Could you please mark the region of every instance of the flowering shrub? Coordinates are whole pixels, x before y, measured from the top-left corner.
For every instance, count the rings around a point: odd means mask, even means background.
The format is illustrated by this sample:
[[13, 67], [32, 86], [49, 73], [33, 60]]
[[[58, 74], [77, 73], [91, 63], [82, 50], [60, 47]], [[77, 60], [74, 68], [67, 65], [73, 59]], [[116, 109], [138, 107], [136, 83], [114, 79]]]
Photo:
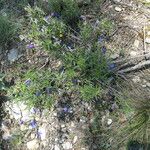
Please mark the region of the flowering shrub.
[[20, 81], [19, 79], [15, 86], [9, 90], [9, 95], [14, 99], [17, 101], [23, 101], [30, 107], [46, 107], [50, 108], [53, 103], [55, 97], [57, 100], [56, 96], [58, 87], [57, 89], [57, 87], [58, 81], [57, 84], [52, 85], [52, 82], [56, 81], [57, 79], [56, 75], [50, 71], [40, 71], [40, 72], [32, 70], [33, 71], [28, 71]]
[[[29, 106], [34, 107], [50, 107], [54, 101], [59, 97], [59, 90], [65, 91], [72, 90], [78, 91], [81, 95], [78, 96], [85, 100], [90, 100], [95, 97], [100, 96], [101, 92], [101, 87], [99, 81], [105, 82], [108, 78], [112, 76], [112, 72], [114, 71], [115, 65], [111, 63], [107, 56], [107, 49], [105, 43], [107, 36], [103, 33], [99, 31], [100, 27], [93, 29], [93, 26], [86, 23], [80, 22], [79, 27], [80, 28], [78, 32], [80, 40], [79, 45], [68, 38], [72, 32], [68, 26], [64, 23], [64, 16], [72, 18], [77, 17], [76, 12], [77, 7], [74, 1], [69, 0], [50, 1], [52, 11], [54, 12], [47, 16], [44, 11], [38, 7], [31, 8], [30, 6], [26, 7], [28, 18], [28, 24], [30, 28], [28, 28], [27, 33], [28, 49], [37, 49], [37, 47], [47, 51], [52, 55], [54, 59], [59, 58], [62, 63], [61, 67], [54, 74], [50, 71], [45, 71], [38, 72], [38, 70], [29, 71], [20, 82], [16, 86], [13, 91], [11, 95], [15, 97], [16, 100], [22, 100], [26, 102]], [[51, 86], [51, 82], [55, 82], [55, 84]], [[57, 4], [60, 6], [56, 8]], [[72, 10], [71, 14], [68, 13]]]
[[[53, 18], [53, 16], [52, 15], [46, 16], [44, 12], [38, 7], [32, 8], [29, 6], [25, 8], [28, 13], [29, 25], [30, 27], [27, 32], [27, 39], [28, 41], [32, 41], [40, 47], [44, 48], [45, 50], [50, 51], [56, 52], [61, 49], [61, 43], [63, 36], [65, 36], [66, 27], [65, 26], [62, 21], [58, 20], [57, 18]], [[34, 46], [35, 45], [31, 44], [27, 47], [31, 48], [31, 47], [33, 48]]]

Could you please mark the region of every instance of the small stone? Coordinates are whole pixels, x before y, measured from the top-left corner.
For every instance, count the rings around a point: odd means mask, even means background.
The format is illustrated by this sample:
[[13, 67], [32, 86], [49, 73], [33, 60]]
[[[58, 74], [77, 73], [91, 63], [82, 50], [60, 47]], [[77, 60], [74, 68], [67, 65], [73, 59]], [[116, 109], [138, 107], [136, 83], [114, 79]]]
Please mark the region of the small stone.
[[41, 143], [45, 148], [47, 144], [47, 142], [45, 141], [41, 141]]
[[14, 62], [18, 57], [18, 49], [11, 49], [9, 53], [8, 54], [8, 59], [10, 62]]
[[131, 51], [130, 54], [131, 57], [135, 57], [137, 54], [137, 52], [135, 51]]
[[65, 128], [65, 124], [63, 124], [62, 123], [61, 128]]
[[35, 134], [33, 133], [31, 133], [31, 139], [34, 139], [35, 138]]
[[126, 116], [124, 114], [120, 114], [119, 122], [122, 123], [126, 122], [127, 120]]
[[108, 125], [111, 125], [112, 123], [112, 119], [108, 119], [107, 122]]
[[146, 86], [149, 87], [150, 87], [150, 83], [146, 83]]
[[55, 138], [55, 142], [59, 141], [58, 140], [58, 138]]
[[139, 40], [135, 40], [134, 43], [134, 47], [138, 48], [139, 46], [140, 41]]
[[123, 10], [119, 7], [115, 7], [115, 10], [119, 12]]
[[150, 3], [150, 0], [145, 0], [145, 3]]
[[145, 40], [146, 43], [149, 44], [150, 44], [150, 37], [147, 37]]
[[3, 135], [2, 136], [3, 139], [5, 140], [9, 140], [12, 136], [10, 133], [10, 131], [5, 131]]
[[39, 126], [38, 132], [41, 140], [45, 140], [46, 138], [46, 128], [40, 127]]
[[72, 127], [75, 127], [74, 121], [73, 123], [72, 121], [70, 126]]
[[57, 113], [53, 113], [53, 116], [56, 117], [57, 117]]
[[73, 140], [73, 144], [75, 144], [77, 142], [78, 138], [76, 135]]
[[140, 86], [144, 87], [142, 88], [144, 88], [148, 87], [144, 84]]
[[27, 130], [27, 127], [26, 126], [22, 124], [20, 127], [20, 130], [23, 131]]
[[105, 115], [101, 117], [103, 118], [101, 120], [103, 127], [105, 122], [106, 116]]
[[119, 108], [117, 104], [116, 103], [116, 102], [112, 104], [111, 109], [114, 110], [118, 109]]
[[54, 147], [54, 150], [60, 150], [60, 149], [56, 144]]
[[81, 116], [80, 121], [81, 123], [85, 123], [87, 120], [87, 118], [83, 116]]
[[135, 83], [137, 83], [141, 81], [139, 76], [136, 76], [131, 80]]
[[114, 54], [109, 57], [114, 60], [118, 58], [119, 58], [119, 54]]
[[30, 150], [35, 150], [39, 148], [39, 145], [37, 140], [36, 139], [34, 140], [27, 142], [27, 148]]
[[71, 150], [72, 148], [72, 144], [70, 142], [66, 142], [63, 144], [62, 145], [64, 149], [65, 150]]
[[149, 32], [148, 30], [147, 35], [150, 36], [150, 31]]

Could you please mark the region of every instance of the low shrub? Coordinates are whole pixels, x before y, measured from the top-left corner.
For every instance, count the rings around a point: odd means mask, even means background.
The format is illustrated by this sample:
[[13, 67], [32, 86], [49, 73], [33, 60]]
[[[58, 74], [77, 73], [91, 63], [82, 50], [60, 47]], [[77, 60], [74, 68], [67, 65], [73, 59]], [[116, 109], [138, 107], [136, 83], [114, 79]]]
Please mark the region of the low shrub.
[[46, 16], [44, 12], [38, 7], [32, 8], [29, 6], [25, 8], [28, 13], [29, 25], [30, 27], [27, 32], [27, 36], [28, 40], [33, 42], [40, 47], [44, 48], [44, 50], [50, 51], [54, 53], [57, 53], [57, 50], [61, 50], [61, 40], [65, 34], [66, 29], [64, 24], [62, 21], [55, 19], [57, 18], [53, 18], [50, 16]]
[[30, 70], [25, 74], [24, 74], [20, 80], [18, 79], [15, 86], [9, 89], [8, 94], [10, 97], [16, 101], [21, 101], [26, 102], [24, 103], [30, 107], [28, 108], [35, 106], [33, 107], [44, 108], [50, 108], [53, 104], [54, 100], [56, 100], [58, 95], [57, 93], [58, 91], [59, 82], [62, 81], [58, 79], [56, 74], [54, 72], [47, 70], [40, 70], [42, 71], [34, 70]]
[[[114, 145], [119, 146], [123, 144], [127, 144], [130, 141], [136, 141], [136, 143], [139, 143], [145, 147], [145, 148], [144, 149], [148, 150], [147, 146], [148, 147], [150, 143], [150, 101], [149, 97], [145, 95], [145, 89], [143, 89], [139, 87], [136, 89], [133, 88], [135, 84], [128, 82], [128, 85], [123, 88], [122, 89], [122, 99], [119, 101], [122, 107], [123, 114], [125, 114], [126, 120], [124, 123], [120, 124], [117, 128], [117, 134], [115, 139], [114, 140], [116, 144]], [[124, 96], [124, 100], [123, 98]]]
[[49, 0], [49, 3], [51, 11], [60, 15], [60, 18], [61, 16], [63, 20], [68, 24], [73, 25], [77, 23], [79, 19], [79, 16], [80, 12], [77, 4], [76, 1], [72, 0]]
[[0, 18], [0, 36], [1, 34], [0, 39], [0, 46], [2, 47], [6, 47], [7, 44], [8, 46], [11, 41], [12, 43], [12, 41], [15, 37], [17, 29], [17, 28], [14, 23], [10, 21], [8, 17], [4, 16], [1, 15]]

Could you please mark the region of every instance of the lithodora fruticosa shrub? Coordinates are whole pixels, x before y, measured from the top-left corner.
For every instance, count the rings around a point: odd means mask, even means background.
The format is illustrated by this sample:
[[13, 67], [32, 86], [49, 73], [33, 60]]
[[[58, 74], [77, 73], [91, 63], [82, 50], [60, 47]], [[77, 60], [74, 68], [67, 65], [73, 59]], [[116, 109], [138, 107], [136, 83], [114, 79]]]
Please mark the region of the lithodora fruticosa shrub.
[[[56, 17], [50, 16], [45, 17], [45, 14], [40, 8], [36, 7], [35, 8], [27, 7], [28, 16], [30, 20], [31, 29], [29, 29], [28, 38], [39, 46], [44, 50], [50, 51], [50, 54], [56, 54], [52, 56], [59, 58], [62, 62], [63, 67], [64, 69], [63, 74], [65, 74], [69, 81], [71, 80], [79, 85], [77, 79], [81, 82], [78, 89], [81, 90], [81, 94], [83, 99], [90, 99], [95, 96], [99, 95], [99, 85], [98, 80], [104, 81], [108, 79], [112, 74], [112, 70], [114, 69], [114, 65], [110, 64], [110, 61], [105, 54], [106, 49], [102, 43], [98, 43], [98, 34], [93, 30], [91, 25], [87, 26], [81, 26], [79, 34], [81, 39], [80, 44], [72, 43], [72, 47], [67, 44], [68, 40], [67, 38], [69, 35], [69, 29], [60, 19]], [[91, 41], [91, 35], [94, 35]], [[97, 92], [90, 92], [94, 90]], [[89, 92], [84, 92], [87, 90]], [[87, 93], [87, 98], [86, 96]]]
[[8, 17], [6, 16], [1, 15], [0, 18], [0, 36], [1, 34], [0, 39], [0, 45], [3, 49], [4, 48], [9, 45], [10, 45], [11, 41], [12, 42], [16, 35], [17, 30], [17, 26], [11, 21], [10, 21]]
[[66, 29], [65, 25], [62, 21], [57, 19], [58, 18], [54, 18], [51, 16], [46, 16], [46, 14], [38, 7], [32, 8], [29, 6], [25, 8], [28, 14], [29, 24], [28, 24], [30, 27], [27, 32], [27, 36], [28, 40], [29, 40], [33, 42], [40, 47], [45, 48], [43, 49], [49, 51], [52, 53], [57, 53], [58, 55], [57, 51], [60, 50], [61, 52], [61, 41], [63, 37], [64, 36], [65, 36]]
[[20, 101], [25, 102], [29, 107], [33, 107], [46, 108], [50, 109], [53, 104], [55, 99], [56, 101], [58, 97], [58, 89], [60, 82], [61, 84], [62, 78], [57, 73], [53, 72], [50, 70], [29, 70], [28, 72], [21, 76], [23, 77], [21, 78], [16, 81], [16, 85], [9, 89], [8, 94], [12, 99], [16, 101]]

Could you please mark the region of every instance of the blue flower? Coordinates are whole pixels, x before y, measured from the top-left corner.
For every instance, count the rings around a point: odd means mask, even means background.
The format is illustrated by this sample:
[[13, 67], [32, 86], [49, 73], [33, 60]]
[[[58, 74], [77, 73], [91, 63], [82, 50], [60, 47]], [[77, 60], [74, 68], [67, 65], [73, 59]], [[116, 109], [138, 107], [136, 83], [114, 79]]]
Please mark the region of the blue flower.
[[36, 91], [35, 95], [37, 96], [37, 97], [41, 95], [41, 92], [40, 91]]
[[37, 109], [35, 108], [31, 108], [30, 111], [31, 113], [35, 114], [37, 111]]
[[116, 65], [113, 63], [112, 63], [108, 65], [108, 69], [111, 71], [115, 69]]
[[46, 87], [46, 90], [45, 90], [48, 95], [52, 93], [52, 89], [48, 87]]
[[60, 19], [61, 15], [59, 13], [55, 12], [54, 11], [51, 15], [52, 17], [56, 17], [56, 18]]
[[37, 137], [37, 138], [41, 138], [42, 133], [39, 131], [36, 133]]
[[30, 126], [33, 128], [36, 128], [37, 127], [37, 123], [35, 119], [30, 122]]
[[104, 45], [101, 49], [102, 53], [105, 54], [107, 50], [105, 46]]
[[69, 43], [66, 45], [69, 50], [70, 50], [74, 49], [73, 45], [70, 43]]
[[101, 45], [102, 42], [104, 42], [105, 36], [103, 34], [98, 37], [98, 41]]
[[46, 21], [48, 21], [50, 17], [49, 15], [44, 17]]
[[30, 86], [31, 84], [31, 80], [29, 79], [28, 78], [25, 82], [26, 87], [27, 86]]
[[63, 110], [64, 112], [68, 112], [68, 108], [66, 107], [64, 107]]
[[35, 45], [32, 43], [28, 45], [27, 48], [31, 49], [35, 48]]
[[65, 113], [72, 113], [72, 109], [69, 107], [64, 107], [63, 110]]
[[19, 123], [20, 125], [24, 124], [24, 121], [22, 120], [21, 119]]

